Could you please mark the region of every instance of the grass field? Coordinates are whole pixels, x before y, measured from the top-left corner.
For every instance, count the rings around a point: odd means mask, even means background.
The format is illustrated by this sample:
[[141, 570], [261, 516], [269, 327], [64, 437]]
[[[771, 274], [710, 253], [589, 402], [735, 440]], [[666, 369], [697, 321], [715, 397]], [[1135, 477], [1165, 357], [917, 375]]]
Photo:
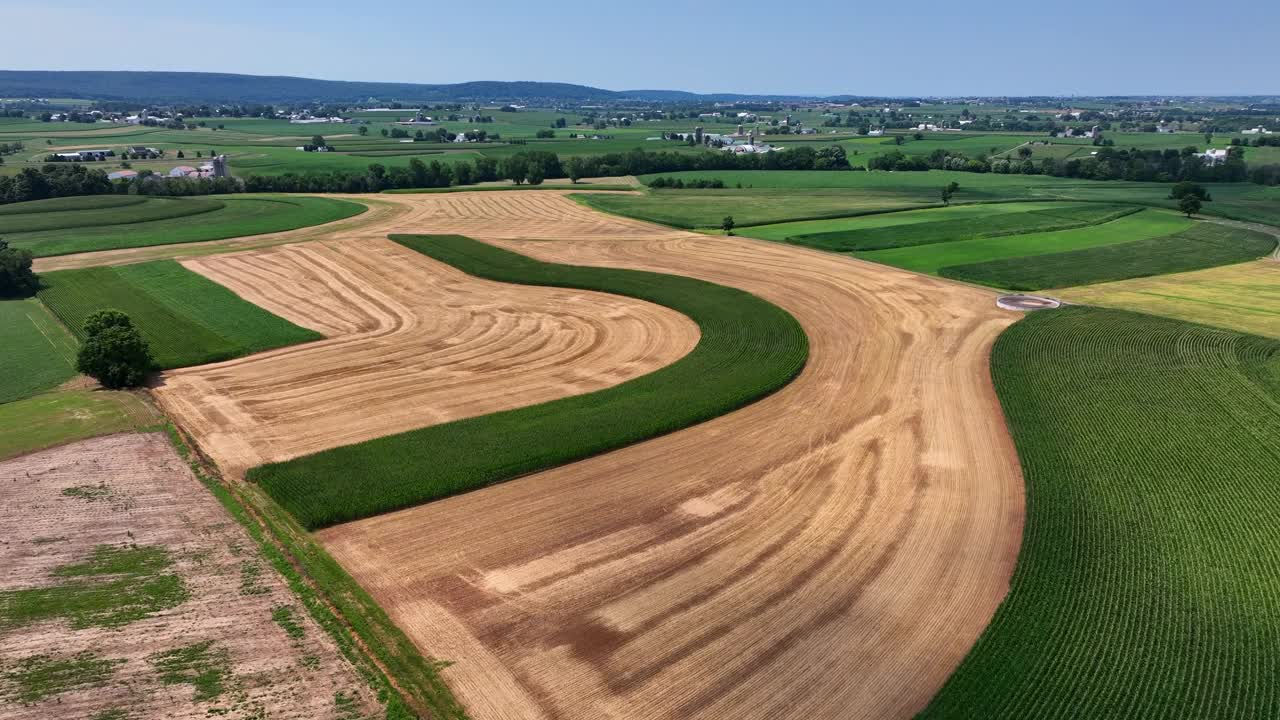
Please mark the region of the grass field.
[[872, 189], [856, 191], [833, 188], [802, 189], [744, 189], [718, 190], [656, 190], [643, 195], [577, 195], [574, 199], [598, 210], [687, 229], [719, 228], [725, 215], [731, 215], [738, 226], [763, 225], [801, 219], [838, 218], [889, 210], [919, 208], [939, 205], [936, 189]]
[[91, 390], [69, 390], [42, 394], [0, 405], [0, 427], [7, 428], [0, 436], [0, 459], [13, 457], [49, 447], [105, 434], [132, 431], [155, 426], [163, 422], [163, 416], [139, 394], [123, 391]]
[[735, 232], [742, 236], [775, 241], [784, 241], [792, 237], [926, 223], [941, 220], [958, 220], [964, 218], [988, 218], [999, 214], [1024, 212], [1055, 207], [1058, 203], [1011, 202], [974, 204], [879, 213], [863, 216], [778, 223], [745, 227]]
[[288, 322], [238, 297], [226, 288], [182, 267], [176, 261], [160, 261], [142, 264], [57, 271], [43, 274], [39, 298], [79, 337], [86, 316], [99, 309], [118, 309], [128, 314], [148, 342], [157, 364], [164, 369], [212, 362], [280, 346], [319, 339], [319, 334]]
[[10, 402], [56, 386], [75, 375], [76, 341], [58, 321], [36, 299], [0, 301], [0, 346], [3, 350], [3, 364], [0, 368], [0, 403]]
[[[808, 340], [793, 316], [746, 292], [690, 278], [637, 271], [547, 264], [466, 238], [454, 236], [392, 236], [397, 242], [479, 277], [497, 281], [609, 292], [655, 302], [686, 314], [698, 324], [702, 335], [695, 349], [667, 367], [607, 389], [517, 409], [436, 425], [252, 469], [247, 475], [307, 527], [312, 529], [421, 503], [586, 457], [673, 431], [741, 407], [785, 385], [802, 369], [808, 354]], [[348, 482], [354, 471], [363, 478], [358, 487]]]
[[1268, 259], [1197, 271], [1072, 288], [1055, 291], [1055, 295], [1071, 302], [1133, 310], [1280, 339], [1280, 263]]
[[953, 218], [947, 217], [947, 210], [919, 211], [909, 214], [919, 217], [934, 215], [933, 219], [915, 224], [861, 228], [852, 223], [848, 229], [796, 235], [785, 238], [788, 242], [836, 252], [866, 251], [1060, 230], [1086, 227], [1111, 221], [1139, 211], [1139, 207], [1098, 204], [1079, 204], [1004, 203], [979, 205], [976, 209], [987, 209], [987, 213], [969, 213]]
[[6, 212], [0, 213], [0, 234], [8, 234], [119, 225], [129, 225], [190, 216], [222, 209], [226, 206], [220, 200], [209, 198], [155, 198], [140, 196], [89, 196], [60, 198], [20, 203], [2, 207]]
[[921, 718], [1229, 718], [1280, 717], [1280, 587], [1275, 570], [1280, 563], [1280, 542], [1271, 530], [1280, 507], [1280, 453], [1280, 342], [1134, 313], [1082, 306], [1029, 315], [1000, 336], [992, 354], [992, 373], [1023, 467], [1027, 493], [1025, 534], [1010, 592], [980, 640]]
[[1001, 259], [1056, 253], [1169, 235], [1191, 227], [1193, 222], [1172, 212], [1148, 209], [1104, 224], [1076, 229], [951, 242], [857, 253], [857, 257], [935, 275], [944, 267], [985, 262]]
[[[325, 223], [358, 215], [367, 209], [364, 205], [337, 199], [317, 197], [258, 196], [150, 199], [144, 203], [104, 209], [86, 209], [73, 212], [33, 213], [28, 215], [42, 222], [60, 224], [58, 229], [6, 233], [5, 238], [15, 247], [28, 249], [38, 257], [102, 250], [204, 241], [276, 232]], [[76, 218], [81, 213], [90, 214], [102, 224], [88, 226], [79, 224]], [[174, 212], [165, 219], [147, 219], [146, 214], [160, 211]], [[24, 215], [0, 215], [0, 226], [9, 221], [20, 222]], [[7, 209], [20, 208], [24, 204], [16, 204]], [[177, 209], [191, 212], [176, 213]]]
[[1010, 258], [939, 268], [940, 276], [1015, 290], [1030, 290], [1088, 284], [1183, 272], [1255, 260], [1271, 253], [1276, 247], [1276, 239], [1271, 235], [1251, 230], [1204, 222], [1170, 235], [1052, 254]]

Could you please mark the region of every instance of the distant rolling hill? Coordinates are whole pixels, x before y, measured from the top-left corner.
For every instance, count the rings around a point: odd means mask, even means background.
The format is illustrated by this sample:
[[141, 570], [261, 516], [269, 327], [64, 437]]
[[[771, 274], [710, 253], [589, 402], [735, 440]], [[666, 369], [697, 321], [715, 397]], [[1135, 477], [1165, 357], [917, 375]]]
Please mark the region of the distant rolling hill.
[[161, 103], [201, 102], [277, 103], [382, 101], [435, 102], [515, 102], [526, 101], [579, 102], [617, 102], [631, 99], [657, 102], [731, 100], [799, 99], [795, 97], [728, 94], [700, 94], [671, 90], [614, 91], [567, 83], [520, 81], [478, 81], [453, 84], [429, 84], [337, 81], [281, 76], [261, 76], [219, 73], [131, 71], [20, 71], [0, 70], [0, 97], [69, 97], [103, 100], [128, 100]]

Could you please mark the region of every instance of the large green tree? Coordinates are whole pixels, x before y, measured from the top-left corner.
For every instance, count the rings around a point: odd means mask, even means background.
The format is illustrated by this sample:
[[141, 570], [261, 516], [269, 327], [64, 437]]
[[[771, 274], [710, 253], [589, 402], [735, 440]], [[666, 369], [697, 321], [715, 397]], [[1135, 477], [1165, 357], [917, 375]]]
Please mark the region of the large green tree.
[[84, 323], [85, 339], [77, 357], [77, 370], [96, 379], [106, 388], [115, 389], [138, 386], [143, 383], [148, 373], [154, 368], [155, 364], [147, 344], [126, 314], [117, 310], [100, 310], [90, 315]]
[[0, 238], [0, 297], [24, 297], [33, 294], [38, 288], [38, 280], [32, 269], [32, 253], [28, 250], [9, 247], [7, 242]]

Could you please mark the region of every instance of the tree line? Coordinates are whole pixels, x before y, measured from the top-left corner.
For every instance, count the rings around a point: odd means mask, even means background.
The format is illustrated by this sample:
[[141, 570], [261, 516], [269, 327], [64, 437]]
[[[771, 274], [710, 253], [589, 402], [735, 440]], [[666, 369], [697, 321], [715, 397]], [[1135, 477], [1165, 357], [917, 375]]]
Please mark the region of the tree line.
[[[132, 194], [180, 196], [245, 192], [363, 193], [392, 189], [439, 188], [503, 180], [534, 185], [553, 179], [617, 176], [704, 170], [853, 170], [843, 148], [835, 145], [816, 148], [801, 145], [784, 151], [763, 153], [633, 151], [561, 158], [550, 151], [520, 151], [501, 158], [481, 157], [475, 160], [446, 163], [411, 158], [406, 166], [368, 165], [364, 171], [335, 171], [311, 174], [253, 175], [243, 178], [166, 178], [142, 169], [135, 180], [110, 181], [104, 171], [77, 164], [46, 165], [40, 168], [25, 168], [13, 176], [0, 176], [0, 204], [75, 195]], [[906, 155], [896, 150], [870, 160], [867, 169], [907, 171], [944, 170], [1056, 176], [1100, 180], [1235, 182], [1247, 180], [1263, 185], [1280, 185], [1280, 165], [1245, 166], [1241, 148], [1230, 148], [1225, 162], [1211, 166], [1195, 155], [1194, 148], [1179, 150], [1120, 150], [1104, 147], [1097, 154], [1083, 159], [974, 158], [941, 149], [927, 155]]]
[[870, 159], [867, 166], [869, 170], [915, 171], [946, 170], [982, 173], [1038, 175], [1097, 180], [1119, 180], [1153, 182], [1239, 182], [1248, 181], [1265, 185], [1274, 185], [1280, 182], [1280, 165], [1246, 165], [1241, 147], [1229, 147], [1224, 162], [1210, 164], [1198, 155], [1195, 148], [1146, 150], [1103, 147], [1094, 154], [1084, 158], [1046, 158], [1037, 162], [1031, 159], [1030, 152], [1020, 153], [1018, 157], [972, 158], [961, 153], [940, 149], [926, 155], [907, 155], [898, 150]]

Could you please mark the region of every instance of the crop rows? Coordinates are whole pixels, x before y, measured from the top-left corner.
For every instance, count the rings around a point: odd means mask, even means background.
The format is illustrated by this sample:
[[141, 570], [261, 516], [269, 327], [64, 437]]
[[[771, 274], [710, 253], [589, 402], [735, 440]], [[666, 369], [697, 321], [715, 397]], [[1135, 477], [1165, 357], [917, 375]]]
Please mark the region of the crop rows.
[[148, 196], [136, 195], [93, 195], [89, 196], [74, 196], [30, 201], [0, 206], [0, 217], [11, 215], [23, 215], [41, 213], [56, 213], [126, 207], [145, 203], [149, 200]]
[[[104, 226], [115, 226], [178, 218], [183, 218], [225, 208], [225, 203], [211, 198], [146, 198], [145, 202], [97, 208], [70, 209], [60, 212], [51, 212], [46, 209], [40, 209], [36, 212], [0, 216], [0, 233], [6, 234]], [[21, 208], [22, 203], [12, 207]]]
[[1040, 232], [1072, 229], [1108, 222], [1137, 212], [1142, 208], [1107, 205], [1095, 205], [1003, 214], [996, 214], [920, 223], [799, 235], [787, 238], [787, 242], [835, 252], [865, 251]]
[[701, 331], [700, 343], [687, 355], [665, 368], [607, 389], [517, 409], [441, 424], [252, 469], [247, 475], [307, 527], [313, 529], [418, 504], [577, 460], [686, 427], [741, 407], [780, 388], [797, 375], [808, 357], [808, 340], [796, 320], [780, 308], [743, 291], [685, 277], [630, 270], [571, 266], [546, 263], [458, 236], [392, 236], [399, 243], [476, 276], [495, 281], [600, 291], [642, 299], [672, 308], [695, 320]]
[[1196, 270], [1257, 259], [1273, 251], [1277, 242], [1272, 236], [1251, 230], [1208, 223], [1200, 223], [1172, 235], [1039, 256], [1008, 258], [979, 263], [942, 267], [937, 274], [941, 276], [1016, 290], [1032, 290], [1090, 284]]
[[58, 271], [43, 274], [40, 298], [82, 342], [84, 319], [99, 309], [118, 309], [128, 314], [148, 343], [158, 366], [165, 369], [228, 359], [259, 350], [319, 338], [317, 333], [298, 327], [242, 299], [229, 290], [168, 260], [139, 265]]
[[[205, 208], [197, 217], [174, 217], [121, 224], [103, 224], [19, 233], [6, 236], [12, 246], [29, 249], [38, 257], [102, 250], [203, 241], [276, 232], [321, 224], [357, 215], [368, 209], [363, 205], [338, 199], [317, 197], [269, 197], [234, 197], [157, 200], [162, 203], [196, 203]], [[139, 206], [128, 206], [115, 212], [135, 211]], [[217, 203], [222, 207], [208, 208], [207, 203]]]
[[0, 300], [0, 353], [3, 357], [3, 370], [0, 374], [0, 403], [6, 403], [53, 387], [74, 376], [76, 342], [38, 302], [29, 300]]
[[1003, 333], [992, 351], [992, 375], [1023, 466], [1027, 504], [1023, 545], [1009, 594], [984, 635], [921, 717], [1046, 718], [1255, 718], [1280, 716], [1280, 536], [1275, 531], [1280, 503], [1280, 342], [1136, 313], [1078, 306], [1032, 314]]

